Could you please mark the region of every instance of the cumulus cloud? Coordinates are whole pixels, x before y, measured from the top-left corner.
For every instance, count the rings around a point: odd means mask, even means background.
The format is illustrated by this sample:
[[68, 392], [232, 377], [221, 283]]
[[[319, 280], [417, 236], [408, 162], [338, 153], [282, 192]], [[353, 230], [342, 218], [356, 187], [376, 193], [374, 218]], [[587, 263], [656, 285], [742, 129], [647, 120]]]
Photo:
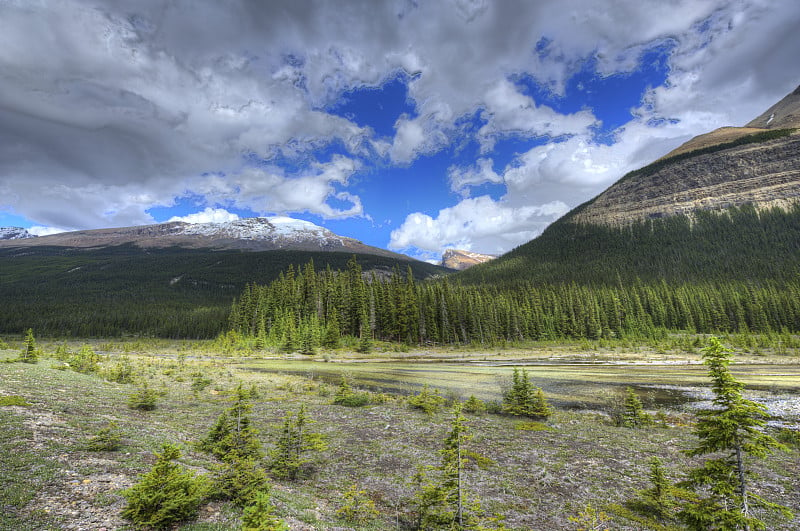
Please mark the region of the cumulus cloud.
[[216, 208], [206, 207], [203, 211], [190, 214], [183, 216], [174, 216], [167, 221], [172, 222], [183, 222], [192, 224], [207, 223], [221, 223], [238, 220], [239, 216], [224, 209], [220, 208]]
[[392, 231], [389, 248], [403, 250], [413, 249], [441, 254], [446, 248], [454, 248], [492, 254], [502, 253], [537, 236], [545, 226], [568, 211], [568, 206], [558, 200], [545, 204], [514, 207], [502, 201], [495, 201], [487, 195], [478, 197], [464, 199], [454, 206], [440, 210], [436, 218], [417, 212], [409, 215], [400, 227]]

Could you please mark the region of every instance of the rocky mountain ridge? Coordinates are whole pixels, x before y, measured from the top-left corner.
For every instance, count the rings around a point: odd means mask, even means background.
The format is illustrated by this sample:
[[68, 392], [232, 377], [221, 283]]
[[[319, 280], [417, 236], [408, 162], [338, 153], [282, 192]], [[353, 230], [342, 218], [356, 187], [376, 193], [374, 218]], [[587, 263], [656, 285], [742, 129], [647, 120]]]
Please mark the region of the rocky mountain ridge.
[[471, 251], [452, 249], [446, 249], [442, 256], [441, 265], [446, 268], [461, 271], [478, 264], [484, 263], [497, 257], [496, 256], [472, 252]]
[[178, 247], [199, 249], [264, 251], [279, 250], [312, 251], [335, 251], [377, 255], [412, 260], [408, 257], [366, 245], [354, 239], [341, 236], [310, 222], [284, 217], [257, 217], [217, 223], [200, 223], [170, 222], [151, 225], [66, 232], [32, 239], [17, 239], [0, 242], [0, 246], [10, 247], [50, 246], [72, 248], [98, 248], [128, 244], [133, 244], [142, 248], [155, 248]]
[[628, 174], [587, 204], [574, 210], [568, 218], [572, 222], [617, 226], [648, 219], [691, 213], [698, 210], [720, 210], [734, 206], [753, 205], [760, 209], [775, 207], [786, 208], [800, 201], [800, 130], [800, 87], [743, 128], [724, 128], [696, 137], [649, 166]]

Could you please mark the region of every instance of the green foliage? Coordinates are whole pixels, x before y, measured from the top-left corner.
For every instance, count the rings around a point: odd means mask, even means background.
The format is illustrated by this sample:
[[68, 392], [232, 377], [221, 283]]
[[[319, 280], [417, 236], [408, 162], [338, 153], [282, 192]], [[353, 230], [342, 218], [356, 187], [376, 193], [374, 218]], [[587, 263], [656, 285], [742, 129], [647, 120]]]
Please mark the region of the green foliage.
[[375, 506], [375, 502], [370, 498], [365, 490], [360, 490], [355, 483], [343, 494], [343, 504], [336, 512], [336, 516], [352, 523], [359, 524], [364, 524], [376, 518], [379, 514]]
[[25, 337], [25, 345], [17, 360], [26, 363], [37, 363], [39, 355], [36, 345], [32, 329], [28, 327]]
[[699, 441], [697, 446], [686, 453], [691, 456], [714, 455], [700, 466], [690, 471], [683, 485], [695, 490], [698, 496], [697, 500], [686, 505], [678, 516], [689, 528], [698, 530], [709, 529], [733, 530], [740, 529], [766, 529], [765, 523], [754, 515], [752, 507], [757, 506], [779, 512], [789, 518], [792, 513], [786, 508], [770, 502], [751, 492], [748, 485], [753, 472], [744, 459], [762, 459], [781, 445], [763, 430], [768, 416], [765, 405], [743, 398], [742, 394], [743, 384], [734, 378], [728, 367], [731, 361], [732, 351], [724, 347], [717, 338], [712, 337], [703, 352], [704, 363], [708, 366], [714, 395], [713, 408], [699, 411], [696, 431]]
[[206, 388], [213, 383], [213, 380], [202, 375], [203, 374], [193, 375], [192, 385], [191, 383], [191, 389], [193, 392], [198, 393]]
[[633, 428], [637, 428], [652, 425], [653, 421], [652, 417], [644, 411], [642, 403], [631, 387], [626, 387], [623, 405], [623, 410], [621, 416], [621, 424], [626, 427]]
[[67, 361], [71, 370], [81, 373], [90, 374], [98, 372], [99, 366], [100, 356], [94, 352], [90, 346], [84, 344], [78, 352], [68, 358]]
[[288, 525], [274, 514], [275, 509], [271, 502], [271, 498], [269, 490], [263, 490], [255, 493], [251, 504], [244, 508], [242, 519], [242, 531], [289, 531]]
[[438, 389], [431, 390], [427, 383], [418, 394], [408, 397], [407, 402], [411, 408], [424, 410], [423, 411], [430, 415], [440, 410], [446, 401], [444, 397], [442, 397]]
[[552, 413], [552, 409], [549, 405], [541, 389], [532, 385], [525, 369], [520, 370], [514, 367], [513, 376], [513, 382], [511, 388], [504, 394], [503, 401], [503, 412], [510, 415], [523, 416], [540, 419], [547, 419]]
[[31, 405], [24, 397], [16, 395], [7, 395], [5, 396], [0, 396], [0, 407], [5, 406], [13, 406], [30, 407]]
[[129, 384], [134, 382], [134, 367], [130, 360], [127, 356], [122, 356], [114, 365], [106, 369], [103, 376], [109, 381], [124, 384]]
[[469, 456], [475, 454], [466, 450], [466, 443], [472, 438], [460, 409], [457, 405], [454, 409], [450, 430], [445, 439], [441, 453], [441, 464], [436, 467], [421, 467], [411, 480], [416, 492], [412, 501], [417, 517], [416, 528], [426, 530], [455, 530], [484, 529], [483, 524], [488, 522], [483, 516], [479, 501], [467, 492], [465, 472], [465, 468], [469, 461]]
[[598, 509], [590, 504], [587, 504], [584, 508], [579, 511], [577, 515], [568, 517], [568, 520], [575, 524], [575, 531], [610, 531], [609, 526], [611, 522], [611, 518], [605, 511]]
[[[52, 247], [31, 247], [22, 255], [16, 249], [0, 248], [0, 332], [23, 333], [30, 326], [39, 334], [55, 337], [112, 337], [128, 334], [172, 338], [201, 338], [212, 339], [225, 330], [233, 298], [250, 282], [269, 283], [292, 265], [298, 266], [312, 259], [324, 269], [344, 270], [353, 253], [285, 251], [248, 252], [204, 249], [154, 248], [143, 249], [133, 245], [122, 245], [108, 248], [76, 250]], [[372, 255], [359, 255], [359, 260], [365, 268], [390, 269], [398, 263], [411, 265], [420, 279], [440, 272], [444, 269], [426, 263]], [[248, 333], [254, 335], [258, 333], [257, 323]]]
[[269, 469], [276, 478], [294, 480], [302, 474], [304, 466], [312, 461], [311, 453], [324, 451], [328, 447], [322, 434], [309, 431], [309, 425], [315, 422], [309, 418], [306, 412], [305, 405], [302, 405], [297, 413], [289, 412], [283, 417], [284, 422], [279, 436], [270, 454]]
[[250, 393], [239, 384], [234, 393], [230, 407], [221, 413], [207, 435], [196, 445], [200, 450], [209, 453], [226, 462], [232, 462], [243, 459], [259, 460], [262, 456], [261, 443], [258, 437], [258, 432], [252, 425], [249, 412], [252, 407], [250, 403]]
[[121, 447], [122, 439], [122, 435], [115, 421], [110, 421], [107, 425], [99, 430], [95, 435], [88, 439], [85, 445], [85, 449], [89, 451], [116, 451]]
[[166, 529], [177, 523], [193, 519], [197, 514], [200, 505], [209, 491], [209, 482], [205, 476], [196, 476], [174, 461], [180, 457], [180, 449], [170, 444], [164, 444], [155, 464], [149, 472], [140, 477], [139, 482], [122, 493], [128, 502], [121, 515], [138, 526], [159, 529]]
[[783, 427], [777, 432], [776, 438], [780, 443], [788, 447], [796, 448], [800, 448], [800, 431], [796, 429], [789, 428]]
[[623, 517], [643, 525], [646, 529], [663, 530], [679, 529], [678, 512], [683, 505], [696, 501], [696, 496], [691, 492], [681, 488], [670, 482], [662, 461], [656, 457], [652, 457], [650, 461], [650, 471], [648, 477], [650, 481], [650, 487], [639, 492], [637, 497], [625, 503], [625, 507], [619, 506], [613, 506], [614, 512]]
[[223, 461], [223, 465], [214, 473], [213, 484], [215, 495], [223, 497], [232, 501], [239, 506], [246, 506], [254, 501], [256, 496], [261, 492], [269, 488], [267, 473], [257, 460], [251, 457], [243, 457], [236, 454], [228, 454]]
[[359, 407], [367, 405], [370, 401], [370, 397], [369, 393], [355, 392], [349, 384], [346, 377], [343, 375], [339, 386], [334, 396], [333, 404], [351, 407]]
[[484, 402], [473, 395], [469, 395], [471, 396], [464, 403], [462, 409], [465, 413], [480, 414], [486, 412], [486, 405]]
[[146, 382], [130, 395], [128, 399], [128, 408], [144, 411], [151, 411], [157, 408], [157, 404], [158, 394], [153, 390], [149, 388]]

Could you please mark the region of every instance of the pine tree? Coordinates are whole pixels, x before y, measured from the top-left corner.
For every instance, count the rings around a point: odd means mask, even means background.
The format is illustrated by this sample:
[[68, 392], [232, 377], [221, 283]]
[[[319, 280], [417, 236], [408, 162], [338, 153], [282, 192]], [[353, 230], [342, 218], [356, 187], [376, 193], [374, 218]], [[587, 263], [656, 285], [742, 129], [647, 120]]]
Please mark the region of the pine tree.
[[285, 521], [274, 515], [275, 508], [271, 502], [270, 492], [267, 490], [262, 490], [255, 494], [251, 505], [245, 507], [242, 517], [242, 531], [288, 531], [289, 528]]
[[621, 422], [624, 427], [636, 428], [652, 424], [652, 418], [644, 411], [642, 403], [631, 387], [626, 387], [626, 394], [623, 405], [623, 409]]
[[504, 394], [503, 401], [503, 410], [506, 414], [536, 418], [548, 418], [552, 413], [552, 409], [548, 403], [541, 389], [532, 385], [525, 369], [520, 370], [514, 367], [511, 388]]
[[230, 462], [242, 459], [250, 459], [257, 460], [262, 457], [261, 443], [258, 437], [258, 432], [252, 425], [249, 412], [252, 407], [250, 403], [250, 392], [239, 383], [233, 396], [231, 406], [221, 413], [205, 438], [197, 445], [200, 450], [210, 453], [221, 460]]
[[174, 445], [164, 443], [161, 454], [156, 454], [157, 460], [152, 469], [141, 477], [140, 481], [122, 493], [128, 502], [121, 515], [139, 526], [165, 530], [176, 523], [189, 520], [197, 514], [200, 504], [209, 492], [209, 482], [205, 476], [196, 476], [174, 461], [180, 457], [180, 450]]
[[764, 405], [742, 397], [743, 384], [736, 380], [728, 369], [732, 351], [724, 347], [717, 338], [712, 337], [703, 352], [704, 363], [708, 366], [714, 395], [713, 408], [699, 411], [696, 429], [700, 444], [686, 453], [691, 456], [715, 454], [698, 468], [691, 470], [684, 485], [694, 489], [698, 495], [698, 500], [685, 506], [678, 516], [693, 530], [713, 529], [724, 530], [735, 530], [766, 529], [765, 524], [753, 514], [751, 507], [755, 506], [780, 512], [787, 517], [792, 517], [788, 508], [770, 502], [751, 492], [748, 482], [752, 473], [745, 460], [749, 458], [763, 458], [781, 445], [763, 429], [769, 416]]
[[25, 346], [18, 359], [23, 362], [28, 363], [37, 363], [38, 359], [38, 353], [36, 346], [33, 330], [30, 328], [26, 331], [25, 342]]
[[414, 497], [414, 503], [417, 514], [417, 528], [427, 530], [455, 530], [482, 529], [480, 503], [467, 492], [465, 472], [469, 457], [476, 454], [467, 451], [465, 445], [471, 438], [466, 422], [466, 418], [461, 414], [461, 406], [455, 405], [451, 428], [444, 441], [444, 448], [440, 450], [441, 460], [439, 467], [420, 468], [411, 479], [417, 490]]
[[295, 480], [299, 476], [302, 467], [312, 459], [307, 455], [312, 452], [323, 451], [328, 448], [321, 433], [308, 432], [308, 425], [314, 422], [307, 416], [305, 405], [302, 405], [297, 413], [289, 412], [283, 417], [284, 421], [280, 435], [270, 455], [269, 467], [276, 478]]

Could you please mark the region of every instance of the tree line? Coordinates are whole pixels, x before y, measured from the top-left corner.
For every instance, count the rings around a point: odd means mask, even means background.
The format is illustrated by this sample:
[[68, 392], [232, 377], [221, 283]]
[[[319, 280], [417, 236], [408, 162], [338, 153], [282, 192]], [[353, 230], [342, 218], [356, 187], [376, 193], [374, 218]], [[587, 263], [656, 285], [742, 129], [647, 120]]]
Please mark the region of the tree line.
[[417, 345], [428, 344], [472, 344], [495, 345], [511, 341], [550, 340], [569, 338], [659, 338], [672, 329], [698, 333], [800, 331], [800, 282], [744, 281], [669, 284], [665, 281], [610, 285], [583, 285], [575, 283], [542, 284], [520, 281], [514, 290], [486, 284], [465, 285], [447, 278], [419, 283], [409, 271], [403, 273], [397, 268], [388, 276], [365, 274], [354, 256], [344, 271], [316, 270], [312, 261], [298, 269], [291, 267], [268, 285], [249, 284], [231, 306], [229, 330], [255, 338], [260, 346], [279, 345], [288, 350], [306, 350], [318, 345], [336, 348], [343, 337], [388, 341]]

